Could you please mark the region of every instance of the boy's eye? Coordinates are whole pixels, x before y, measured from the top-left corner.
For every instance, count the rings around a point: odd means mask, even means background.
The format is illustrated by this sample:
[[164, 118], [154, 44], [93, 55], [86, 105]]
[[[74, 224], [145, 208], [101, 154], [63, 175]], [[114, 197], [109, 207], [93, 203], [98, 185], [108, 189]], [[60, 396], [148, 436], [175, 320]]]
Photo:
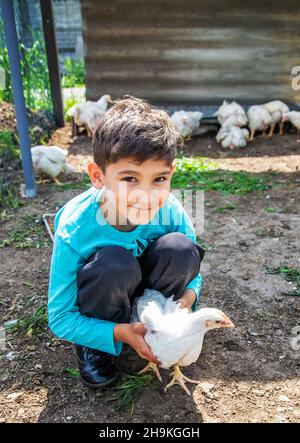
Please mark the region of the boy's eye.
[[166, 177], [161, 176], [161, 177], [156, 178], [155, 181], [158, 182], [162, 182], [166, 180]]
[[126, 181], [132, 183], [134, 183], [136, 181], [135, 177], [130, 176], [122, 178], [122, 181]]

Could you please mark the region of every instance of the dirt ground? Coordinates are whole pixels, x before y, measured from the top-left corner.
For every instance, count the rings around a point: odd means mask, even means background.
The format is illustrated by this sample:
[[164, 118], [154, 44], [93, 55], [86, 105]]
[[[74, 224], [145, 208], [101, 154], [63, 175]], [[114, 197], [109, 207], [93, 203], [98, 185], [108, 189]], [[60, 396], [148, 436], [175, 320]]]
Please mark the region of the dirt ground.
[[[7, 333], [6, 350], [0, 351], [0, 422], [153, 422], [300, 422], [300, 352], [292, 344], [296, 326], [300, 326], [300, 297], [285, 295], [294, 289], [281, 275], [267, 274], [267, 268], [283, 265], [299, 269], [300, 195], [300, 137], [292, 133], [282, 137], [275, 136], [270, 139], [258, 138], [244, 149], [236, 152], [226, 152], [215, 143], [213, 134], [194, 139], [185, 148], [186, 154], [191, 152], [217, 159], [222, 168], [235, 170], [240, 169], [260, 173], [269, 171], [279, 184], [276, 188], [264, 192], [225, 196], [216, 192], [205, 192], [205, 228], [203, 239], [208, 246], [202, 268], [204, 282], [199, 305], [221, 308], [237, 326], [232, 330], [211, 331], [206, 336], [203, 350], [198, 362], [185, 369], [184, 373], [189, 377], [202, 380], [200, 386], [191, 385], [192, 397], [185, 395], [177, 385], [164, 393], [163, 387], [169, 379], [169, 371], [162, 370], [163, 384], [156, 380], [142, 392], [132, 414], [127, 410], [115, 412], [113, 403], [105, 401], [113, 389], [93, 390], [83, 387], [79, 379], [70, 375], [70, 368], [77, 368], [72, 344], [57, 339], [44, 327], [37, 333], [29, 335], [19, 330]], [[0, 248], [0, 324], [33, 312], [47, 301], [48, 276], [52, 244], [39, 220], [42, 213], [55, 211], [72, 197], [86, 188], [61, 189], [57, 186], [41, 185], [38, 189], [38, 196], [6, 216], [2, 222], [0, 240], [7, 238], [19, 222], [24, 227], [35, 223], [40, 228], [28, 234], [35, 247], [20, 249], [14, 244]], [[91, 141], [84, 136], [79, 136], [73, 143], [68, 126], [53, 135], [51, 142], [69, 149], [69, 158], [78, 171], [73, 180], [80, 182], [85, 165], [91, 154]], [[131, 373], [143, 367], [145, 363], [132, 351], [126, 346], [118, 362], [123, 370]]]

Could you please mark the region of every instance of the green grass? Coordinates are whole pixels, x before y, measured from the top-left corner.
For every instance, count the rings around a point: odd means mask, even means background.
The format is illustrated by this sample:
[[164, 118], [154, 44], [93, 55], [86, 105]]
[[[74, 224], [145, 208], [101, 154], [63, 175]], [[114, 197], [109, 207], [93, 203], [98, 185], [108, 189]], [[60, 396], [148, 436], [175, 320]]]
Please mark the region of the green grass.
[[[71, 107], [79, 102], [77, 98], [76, 97], [72, 95], [71, 97], [65, 100], [64, 105], [64, 110], [65, 114], [68, 112], [68, 111]], [[67, 115], [66, 115], [65, 116], [66, 121], [70, 121], [72, 119]]]
[[[3, 208], [4, 210], [9, 209], [15, 209], [19, 206], [20, 202], [20, 201], [17, 190], [15, 186], [11, 185], [11, 183], [7, 181], [5, 181], [4, 177], [0, 177], [0, 208]], [[0, 213], [0, 219], [3, 219], [5, 216], [5, 212]]]
[[36, 335], [47, 326], [48, 322], [47, 313], [47, 308], [45, 305], [41, 305], [35, 312], [31, 314], [27, 314], [20, 318], [15, 321], [7, 321], [5, 328], [9, 330], [17, 330], [30, 336]]
[[240, 171], [226, 171], [217, 169], [218, 164], [209, 160], [208, 158], [200, 157], [188, 157], [178, 156], [175, 161], [176, 167], [172, 180], [172, 188], [183, 188], [192, 189], [213, 190], [225, 194], [244, 194], [250, 192], [264, 191], [271, 188], [273, 184], [269, 177], [252, 175], [248, 173]]
[[284, 295], [296, 296], [300, 296], [300, 270], [283, 266], [281, 266], [277, 268], [267, 268], [267, 273], [270, 274], [277, 274], [281, 275], [284, 279], [290, 283], [294, 283], [296, 287], [295, 291], [289, 292], [283, 292]]
[[212, 249], [212, 246], [211, 246], [203, 240], [201, 236], [196, 236], [196, 240], [197, 244], [199, 244], [204, 250], [208, 251]]
[[264, 208], [266, 212], [273, 213], [275, 213], [280, 212], [278, 208], [268, 207], [269, 208]]
[[111, 396], [107, 396], [105, 400], [108, 402], [116, 402], [114, 407], [115, 411], [126, 410], [129, 406], [131, 414], [133, 414], [136, 402], [140, 394], [146, 387], [150, 385], [153, 379], [152, 375], [147, 374], [141, 375], [134, 375], [126, 374], [125, 379], [121, 383], [116, 386], [112, 387], [112, 390], [115, 391]]
[[18, 149], [16, 140], [15, 136], [12, 132], [8, 130], [3, 130], [5, 131], [0, 131], [0, 164], [6, 164], [4, 163], [9, 162], [12, 160], [19, 160], [20, 158], [20, 150]]
[[86, 189], [92, 186], [90, 179], [88, 175], [85, 175], [81, 181], [72, 181], [63, 183], [60, 185], [53, 183], [48, 183], [43, 185], [44, 187], [55, 188], [55, 190], [61, 190], [61, 191], [86, 188]]
[[219, 213], [223, 213], [223, 212], [232, 210], [236, 209], [236, 204], [232, 203], [229, 203], [223, 206], [218, 207], [214, 209], [214, 212]]
[[10, 176], [6, 177], [2, 170], [5, 165], [9, 165], [13, 168], [12, 175], [14, 171], [18, 168], [20, 160], [20, 152], [17, 146], [15, 135], [11, 131], [5, 130], [0, 132], [0, 208], [8, 209], [12, 208], [14, 209], [18, 207], [20, 201], [18, 195], [17, 186], [12, 183]]
[[291, 206], [284, 206], [286, 207], [278, 208], [274, 207], [270, 207], [264, 208], [266, 212], [273, 213], [293, 213], [295, 211], [296, 213], [296, 208], [294, 208]]
[[[21, 65], [22, 77], [25, 100], [27, 108], [34, 110], [39, 110], [43, 109], [52, 111], [52, 103], [50, 91], [50, 85], [45, 45], [43, 35], [40, 31], [28, 29], [32, 35], [33, 42], [31, 47], [27, 48], [23, 43], [19, 43], [19, 50], [21, 58]], [[4, 100], [12, 103], [13, 101], [9, 62], [7, 50], [4, 37], [3, 23], [0, 18], [0, 66], [2, 66], [5, 72], [5, 89], [0, 92], [0, 101]]]
[[80, 374], [79, 370], [72, 368], [63, 368], [63, 371], [62, 369], [63, 374], [65, 374], [70, 378], [76, 378], [80, 376]]
[[0, 240], [0, 249], [9, 246], [13, 246], [18, 249], [33, 248], [40, 248], [50, 245], [50, 239], [46, 231], [43, 221], [41, 217], [36, 218], [36, 217], [29, 214], [25, 214], [22, 218], [16, 220], [16, 224], [8, 234], [6, 238]]
[[64, 63], [62, 74], [62, 87], [67, 88], [72, 87], [83, 86], [85, 82], [85, 78], [84, 59], [80, 58], [71, 59], [70, 57], [67, 57]]

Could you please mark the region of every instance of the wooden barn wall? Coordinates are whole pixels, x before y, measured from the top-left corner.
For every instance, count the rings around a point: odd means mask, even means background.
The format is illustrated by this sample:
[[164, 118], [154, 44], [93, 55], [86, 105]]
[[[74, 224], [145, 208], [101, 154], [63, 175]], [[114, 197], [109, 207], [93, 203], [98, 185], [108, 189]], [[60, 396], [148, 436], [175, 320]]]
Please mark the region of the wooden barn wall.
[[238, 100], [246, 104], [258, 102], [276, 98], [294, 102], [300, 99], [300, 94], [293, 91], [291, 70], [293, 66], [300, 65], [300, 0], [294, 0], [150, 0], [82, 0], [83, 29], [85, 48], [87, 95], [89, 99], [96, 99], [104, 93], [109, 93], [114, 97], [131, 94], [150, 100], [155, 103], [169, 105], [183, 105], [216, 104], [225, 98]]

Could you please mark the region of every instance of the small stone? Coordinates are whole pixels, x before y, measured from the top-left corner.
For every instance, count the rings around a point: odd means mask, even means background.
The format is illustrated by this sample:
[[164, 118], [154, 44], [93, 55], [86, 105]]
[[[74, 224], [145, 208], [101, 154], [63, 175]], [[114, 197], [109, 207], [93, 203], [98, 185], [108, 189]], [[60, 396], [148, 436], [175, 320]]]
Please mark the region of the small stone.
[[247, 274], [246, 272], [243, 276], [242, 274], [242, 279], [248, 281], [246, 280], [250, 280], [252, 276], [248, 271]]
[[264, 395], [266, 391], [264, 390], [255, 389], [251, 391], [253, 392], [252, 393], [257, 396], [261, 397], [264, 396]]
[[203, 392], [207, 395], [211, 395], [211, 392], [215, 385], [211, 383], [205, 382], [204, 382], [200, 384], [200, 386]]
[[22, 392], [14, 392], [16, 393], [12, 393], [8, 395], [7, 394], [7, 398], [12, 400], [16, 400], [20, 397], [22, 396]]
[[15, 352], [11, 351], [7, 354], [6, 353], [6, 358], [10, 361], [12, 361], [16, 359], [16, 357], [17, 357]]
[[284, 395], [280, 395], [278, 398], [279, 402], [280, 401], [288, 402], [291, 401], [288, 397]]

